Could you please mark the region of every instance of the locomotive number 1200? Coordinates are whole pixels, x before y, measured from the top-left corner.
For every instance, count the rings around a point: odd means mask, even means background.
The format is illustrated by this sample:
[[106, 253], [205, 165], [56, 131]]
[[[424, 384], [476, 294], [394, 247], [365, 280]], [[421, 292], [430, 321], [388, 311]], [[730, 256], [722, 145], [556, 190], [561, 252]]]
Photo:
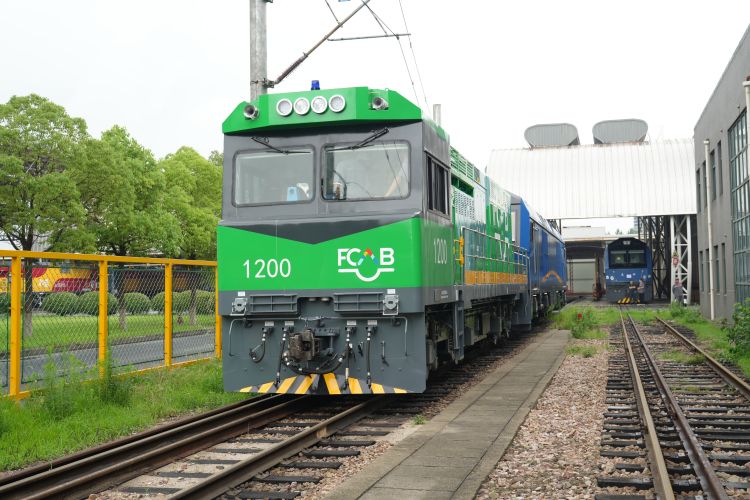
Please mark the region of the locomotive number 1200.
[[434, 240], [433, 239], [435, 262], [437, 264], [447, 264], [448, 260], [448, 248], [447, 241], [443, 239], [439, 238]]
[[245, 266], [246, 276], [249, 280], [253, 271], [255, 271], [254, 277], [259, 279], [268, 278], [275, 278], [279, 276], [283, 278], [288, 278], [291, 274], [291, 263], [289, 259], [285, 258], [280, 260], [274, 259], [259, 259], [261, 258], [255, 260], [252, 266], [250, 259], [246, 260], [243, 265]]

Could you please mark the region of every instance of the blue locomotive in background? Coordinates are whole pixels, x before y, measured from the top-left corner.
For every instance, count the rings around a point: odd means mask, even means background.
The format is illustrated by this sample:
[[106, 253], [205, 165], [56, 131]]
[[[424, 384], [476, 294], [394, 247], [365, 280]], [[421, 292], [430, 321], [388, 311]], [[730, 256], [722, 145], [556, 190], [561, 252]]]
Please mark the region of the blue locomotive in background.
[[642, 302], [649, 302], [653, 299], [652, 284], [652, 269], [653, 265], [651, 250], [643, 241], [632, 237], [623, 237], [609, 243], [605, 251], [605, 272], [606, 294], [608, 302], [621, 304], [636, 303], [641, 302], [637, 290], [641, 279], [643, 282], [644, 289]]

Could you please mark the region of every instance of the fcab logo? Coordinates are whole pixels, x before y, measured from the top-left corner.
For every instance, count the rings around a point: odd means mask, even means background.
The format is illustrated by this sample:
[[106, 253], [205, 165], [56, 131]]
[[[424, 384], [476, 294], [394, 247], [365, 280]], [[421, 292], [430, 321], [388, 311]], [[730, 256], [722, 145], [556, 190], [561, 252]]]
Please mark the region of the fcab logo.
[[338, 271], [341, 273], [351, 273], [355, 274], [357, 278], [364, 282], [371, 282], [375, 280], [383, 273], [394, 272], [395, 257], [393, 248], [380, 248], [378, 258], [370, 248], [366, 248], [363, 252], [360, 248], [338, 248]]

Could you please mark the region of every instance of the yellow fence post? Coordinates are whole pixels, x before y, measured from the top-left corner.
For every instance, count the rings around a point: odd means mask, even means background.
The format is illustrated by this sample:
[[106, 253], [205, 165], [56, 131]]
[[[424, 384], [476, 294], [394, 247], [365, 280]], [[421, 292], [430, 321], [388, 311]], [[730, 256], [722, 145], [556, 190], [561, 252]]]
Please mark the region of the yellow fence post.
[[219, 313], [219, 298], [218, 275], [218, 267], [215, 267], [215, 354], [217, 359], [222, 359], [221, 328], [221, 317]]
[[173, 291], [172, 268], [172, 263], [167, 263], [165, 266], [165, 282], [164, 305], [164, 362], [166, 367], [171, 367], [172, 363], [172, 327]]
[[108, 307], [108, 263], [105, 259], [99, 262], [99, 295], [98, 318], [99, 327], [98, 338], [98, 349], [99, 371], [100, 376], [104, 377], [105, 366], [108, 348]]
[[12, 257], [11, 264], [11, 287], [10, 336], [9, 396], [16, 397], [20, 394], [21, 376], [21, 356], [22, 340], [21, 331], [22, 325], [21, 306], [22, 274], [21, 257]]

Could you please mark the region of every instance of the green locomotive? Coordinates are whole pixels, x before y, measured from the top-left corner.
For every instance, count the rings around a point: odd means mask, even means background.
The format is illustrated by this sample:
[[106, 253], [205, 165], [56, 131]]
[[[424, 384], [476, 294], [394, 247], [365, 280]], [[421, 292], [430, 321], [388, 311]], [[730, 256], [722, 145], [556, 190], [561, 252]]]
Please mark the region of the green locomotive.
[[224, 122], [223, 218], [218, 229], [219, 311], [222, 317], [224, 381], [226, 390], [249, 392], [343, 394], [423, 392], [429, 371], [442, 363], [461, 361], [466, 348], [507, 335], [512, 323], [528, 317], [528, 255], [513, 243], [511, 196], [450, 147], [448, 135], [417, 106], [395, 91], [357, 87], [265, 95], [250, 103], [241, 103]]

